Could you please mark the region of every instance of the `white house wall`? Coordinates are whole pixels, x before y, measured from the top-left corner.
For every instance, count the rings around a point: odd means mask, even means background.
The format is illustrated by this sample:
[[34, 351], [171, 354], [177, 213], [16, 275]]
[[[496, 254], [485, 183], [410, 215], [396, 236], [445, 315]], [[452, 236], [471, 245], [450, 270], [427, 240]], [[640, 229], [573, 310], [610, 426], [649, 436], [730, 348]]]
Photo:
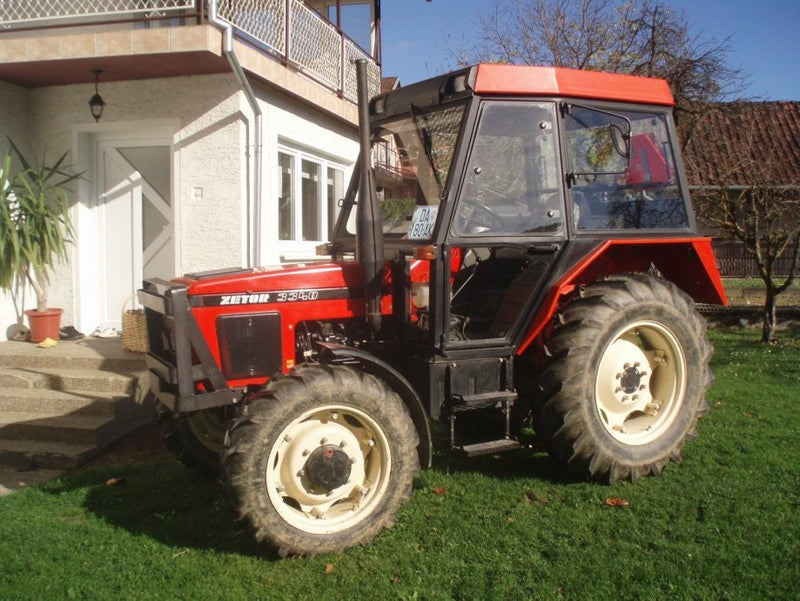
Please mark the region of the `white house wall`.
[[[251, 223], [255, 198], [248, 181], [253, 172], [254, 118], [234, 76], [227, 74], [121, 82], [100, 82], [99, 91], [107, 105], [100, 123], [93, 123], [87, 101], [94, 91], [90, 83], [28, 90], [0, 82], [0, 135], [31, 139], [36, 149], [46, 148], [50, 159], [69, 149], [73, 163], [84, 169], [87, 165], [85, 147], [93, 135], [132, 134], [171, 130], [173, 142], [173, 199], [175, 210], [176, 273], [247, 265], [253, 235], [261, 235], [261, 264], [277, 263], [283, 254], [277, 243], [277, 199], [280, 192], [277, 163], [279, 142], [334, 160], [346, 169], [346, 179], [359, 151], [355, 127], [315, 111], [309, 105], [263, 84], [254, 86], [263, 115], [262, 200], [260, 224]], [[74, 247], [69, 265], [59, 265], [53, 276], [49, 305], [65, 308], [64, 323], [75, 323], [79, 302], [76, 281], [81, 275]], [[0, 337], [17, 316], [10, 298], [0, 296]], [[77, 229], [90, 214], [88, 194], [82, 195], [74, 208]], [[24, 308], [33, 307], [33, 296], [29, 294]], [[81, 192], [91, 189], [91, 182], [82, 183]], [[80, 324], [85, 330], [93, 325]]]
[[[8, 146], [7, 138], [11, 138], [25, 152], [29, 152], [30, 122], [29, 105], [31, 101], [31, 94], [30, 90], [0, 81], [0, 156], [4, 156]], [[17, 316], [11, 297], [0, 292], [0, 341], [5, 339], [6, 327], [17, 322]], [[28, 298], [33, 298], [28, 291]], [[32, 302], [27, 304], [32, 307]]]
[[[79, 141], [88, 135], [143, 134], [151, 127], [162, 131], [165, 124], [173, 124], [173, 198], [176, 208], [176, 273], [227, 265], [241, 265], [245, 254], [245, 236], [241, 226], [244, 216], [246, 159], [244, 150], [245, 118], [239, 110], [243, 102], [233, 75], [212, 75], [137, 81], [100, 83], [100, 92], [106, 103], [102, 120], [95, 124], [89, 112], [88, 101], [94, 87], [86, 84], [31, 89], [28, 113], [29, 135], [37, 149], [46, 148], [50, 159], [69, 149], [71, 160], [83, 170], [88, 166], [86, 158], [79, 155]], [[73, 247], [69, 265], [59, 265], [53, 274], [49, 305], [64, 307], [63, 323], [74, 323], [77, 302], [75, 280], [79, 275]], [[0, 325], [13, 323], [16, 313], [9, 297], [0, 300]], [[73, 207], [76, 229], [80, 228], [80, 215], [85, 214], [89, 199], [84, 194]], [[31, 300], [26, 302], [26, 309], [34, 306]]]
[[278, 241], [277, 206], [281, 183], [278, 172], [278, 145], [292, 147], [336, 162], [345, 168], [345, 186], [349, 178], [359, 150], [357, 132], [353, 125], [346, 124], [322, 113], [316, 112], [307, 104], [301, 104], [295, 99], [266, 86], [258, 86], [256, 92], [264, 117], [265, 136], [264, 145], [264, 193], [261, 226], [262, 246], [260, 263], [265, 264], [275, 264], [285, 260], [314, 258], [313, 245], [300, 245]]
[[11, 138], [15, 143], [24, 147], [26, 146], [30, 135], [30, 126], [28, 110], [30, 99], [30, 90], [0, 81], [0, 151], [4, 154], [8, 146], [7, 138]]

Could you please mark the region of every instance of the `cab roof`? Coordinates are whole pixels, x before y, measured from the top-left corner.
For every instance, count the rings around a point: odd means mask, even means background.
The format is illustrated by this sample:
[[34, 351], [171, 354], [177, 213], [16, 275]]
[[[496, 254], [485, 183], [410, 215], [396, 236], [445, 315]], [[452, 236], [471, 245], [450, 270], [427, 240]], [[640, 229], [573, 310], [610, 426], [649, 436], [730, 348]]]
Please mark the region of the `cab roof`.
[[480, 64], [474, 67], [474, 82], [471, 87], [476, 94], [487, 95], [564, 96], [592, 99], [673, 106], [675, 102], [666, 80], [621, 74], [553, 67], [528, 66], [495, 64]]

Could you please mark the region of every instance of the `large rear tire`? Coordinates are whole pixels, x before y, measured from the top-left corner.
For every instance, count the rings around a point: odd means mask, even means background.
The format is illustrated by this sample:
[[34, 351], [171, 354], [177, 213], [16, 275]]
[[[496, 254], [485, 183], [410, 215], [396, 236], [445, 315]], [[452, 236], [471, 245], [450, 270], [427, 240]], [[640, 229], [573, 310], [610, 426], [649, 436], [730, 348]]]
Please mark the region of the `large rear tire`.
[[381, 380], [363, 372], [340, 366], [299, 366], [290, 376], [274, 379], [263, 394], [249, 403], [229, 432], [223, 470], [236, 509], [259, 541], [275, 547], [281, 556], [338, 552], [354, 546], [368, 544], [378, 533], [394, 524], [398, 510], [411, 496], [413, 479], [419, 468], [417, 449], [418, 437], [407, 409], [399, 397]]
[[651, 474], [659, 474], [670, 461], [679, 462], [684, 442], [695, 437], [697, 420], [709, 410], [704, 396], [713, 381], [708, 364], [714, 349], [705, 337], [706, 322], [696, 311], [691, 299], [671, 283], [649, 275], [635, 274], [615, 277], [591, 285], [566, 306], [545, 347], [553, 358], [538, 379], [541, 395], [534, 411], [534, 423], [537, 435], [544, 441], [551, 455], [581, 476], [603, 481], [632, 480]]

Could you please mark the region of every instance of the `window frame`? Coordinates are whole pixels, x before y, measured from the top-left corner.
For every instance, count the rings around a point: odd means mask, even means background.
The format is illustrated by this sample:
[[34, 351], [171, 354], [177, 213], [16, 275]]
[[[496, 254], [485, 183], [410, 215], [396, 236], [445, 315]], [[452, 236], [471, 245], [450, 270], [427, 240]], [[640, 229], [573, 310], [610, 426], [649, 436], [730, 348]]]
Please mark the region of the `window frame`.
[[[340, 208], [340, 199], [344, 197], [348, 174], [351, 168], [345, 160], [334, 158], [284, 143], [278, 143], [275, 164], [277, 188], [277, 199], [271, 218], [276, 221], [275, 241], [281, 260], [315, 257], [316, 249], [318, 245], [331, 239]], [[322, 239], [306, 239], [303, 234], [309, 222], [304, 220], [304, 211], [308, 206], [308, 199], [304, 197], [304, 183], [308, 178], [304, 177], [304, 162], [315, 166], [317, 173], [315, 198], [313, 202], [316, 211], [315, 226]], [[291, 188], [290, 196], [289, 237], [282, 237], [282, 199], [284, 195], [285, 172], [281, 157], [289, 157], [291, 168], [289, 181]], [[331, 178], [339, 173], [338, 190], [335, 183], [331, 196]]]

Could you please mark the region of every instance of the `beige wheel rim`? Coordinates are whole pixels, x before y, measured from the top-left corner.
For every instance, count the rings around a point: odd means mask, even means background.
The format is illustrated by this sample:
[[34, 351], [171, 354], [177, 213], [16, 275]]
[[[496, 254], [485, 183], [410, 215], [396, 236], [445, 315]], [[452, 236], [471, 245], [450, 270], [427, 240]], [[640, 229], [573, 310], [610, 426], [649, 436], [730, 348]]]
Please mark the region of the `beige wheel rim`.
[[[306, 532], [316, 534], [329, 534], [345, 530], [355, 525], [373, 511], [386, 492], [390, 476], [391, 454], [387, 437], [375, 420], [361, 410], [345, 406], [326, 406], [307, 411], [290, 423], [280, 434], [269, 455], [265, 476], [269, 499], [279, 514], [289, 525]], [[346, 459], [350, 466], [345, 478], [340, 471], [334, 483], [321, 484], [320, 470], [314, 464], [315, 458], [326, 458], [319, 461], [335, 460], [340, 467]]]
[[656, 440], [672, 426], [685, 399], [687, 380], [686, 358], [682, 347], [672, 332], [659, 322], [643, 320], [629, 325], [617, 333], [603, 352], [596, 374], [595, 391], [595, 406], [603, 425], [612, 437], [621, 442], [631, 445], [644, 445]]

